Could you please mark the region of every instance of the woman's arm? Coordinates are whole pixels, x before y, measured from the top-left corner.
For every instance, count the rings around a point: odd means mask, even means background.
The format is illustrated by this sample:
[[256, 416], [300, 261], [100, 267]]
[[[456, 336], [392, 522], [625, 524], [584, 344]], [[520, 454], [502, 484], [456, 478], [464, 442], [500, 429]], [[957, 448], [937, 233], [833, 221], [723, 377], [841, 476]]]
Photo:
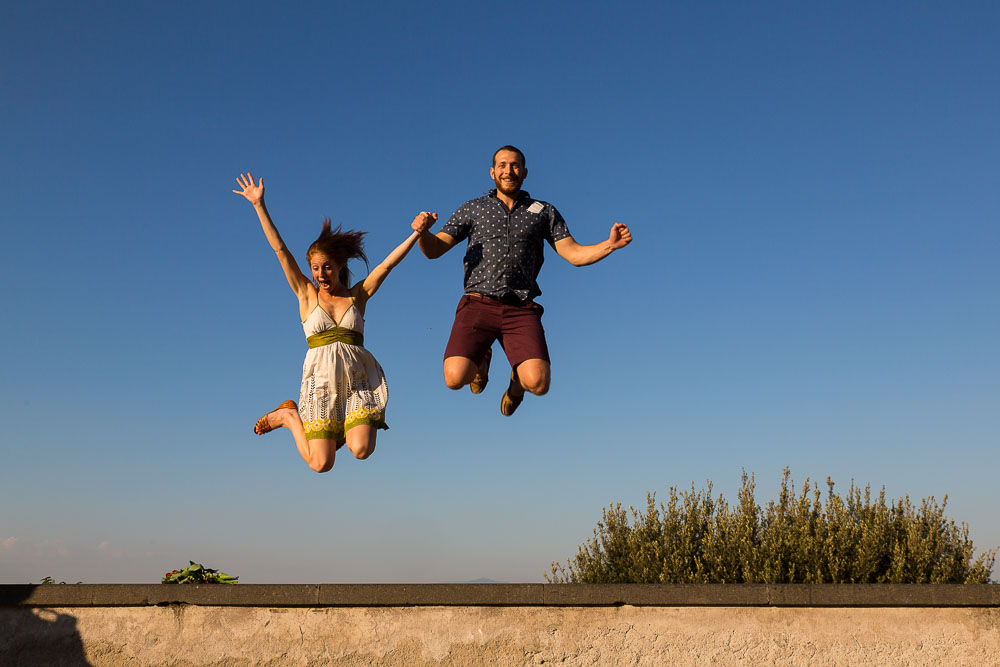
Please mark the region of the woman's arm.
[[421, 212], [415, 218], [411, 226], [414, 230], [405, 241], [398, 246], [361, 282], [355, 287], [356, 295], [364, 301], [374, 295], [394, 267], [400, 263], [416, 243], [421, 234], [432, 226], [438, 217], [436, 213]]
[[264, 189], [262, 177], [256, 185], [249, 171], [245, 176], [241, 174], [236, 180], [243, 190], [233, 190], [234, 193], [244, 196], [253, 206], [258, 215], [264, 233], [270, 245], [274, 251], [280, 263], [291, 288], [300, 301], [307, 298], [311, 284], [309, 280], [301, 271], [281, 237], [268, 212], [264, 200]]

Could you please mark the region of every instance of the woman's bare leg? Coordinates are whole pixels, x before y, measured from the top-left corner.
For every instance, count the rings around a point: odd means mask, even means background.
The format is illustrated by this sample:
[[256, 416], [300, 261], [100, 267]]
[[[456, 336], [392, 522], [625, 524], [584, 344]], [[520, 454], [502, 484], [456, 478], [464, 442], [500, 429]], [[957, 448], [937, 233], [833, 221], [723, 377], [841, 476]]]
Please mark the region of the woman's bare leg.
[[367, 459], [374, 451], [376, 442], [377, 428], [371, 425], [363, 424], [351, 428], [346, 434], [346, 444], [349, 449], [357, 459]]
[[321, 473], [329, 471], [334, 466], [336, 449], [336, 441], [329, 439], [307, 439], [302, 422], [296, 409], [289, 408], [280, 408], [266, 415], [268, 424], [274, 428], [284, 427], [291, 431], [298, 451], [303, 459], [312, 470]]
[[296, 439], [296, 444], [300, 454], [310, 468], [316, 472], [321, 473], [327, 472], [334, 466], [337, 446], [335, 440], [325, 439], [315, 439], [313, 440], [304, 440], [304, 445], [299, 443]]

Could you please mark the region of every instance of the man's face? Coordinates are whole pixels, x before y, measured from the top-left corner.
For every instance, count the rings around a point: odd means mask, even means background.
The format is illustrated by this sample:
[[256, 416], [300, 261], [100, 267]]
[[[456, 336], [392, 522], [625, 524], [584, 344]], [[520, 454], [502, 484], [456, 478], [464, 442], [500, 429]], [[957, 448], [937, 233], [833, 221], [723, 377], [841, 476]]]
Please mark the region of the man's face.
[[519, 191], [527, 173], [527, 169], [523, 164], [521, 157], [517, 152], [505, 150], [496, 154], [490, 173], [496, 184], [498, 192], [511, 196]]

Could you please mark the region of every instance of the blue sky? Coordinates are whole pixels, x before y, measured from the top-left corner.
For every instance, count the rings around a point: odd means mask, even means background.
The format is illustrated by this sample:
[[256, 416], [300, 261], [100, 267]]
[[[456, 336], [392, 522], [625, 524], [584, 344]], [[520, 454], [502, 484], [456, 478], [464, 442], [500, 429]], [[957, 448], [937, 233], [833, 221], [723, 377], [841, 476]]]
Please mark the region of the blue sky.
[[[0, 391], [0, 581], [150, 582], [191, 559], [238, 575], [247, 583], [536, 581], [589, 537], [607, 503], [642, 504], [647, 492], [712, 482], [734, 501], [742, 468], [756, 475], [759, 502], [775, 497], [785, 465], [794, 477], [885, 487], [890, 497], [944, 497], [980, 549], [1000, 546], [999, 502], [1000, 341], [1000, 9], [993, 3], [422, 3], [39, 3], [7, 3], [0, 31], [0, 177], [4, 203]], [[264, 177], [269, 208], [288, 245], [301, 256], [325, 217], [368, 232], [367, 251], [376, 262], [404, 238], [417, 211], [450, 212], [489, 187], [489, 155], [508, 142], [527, 153], [527, 191], [558, 206], [578, 242], [597, 243], [617, 219], [631, 226], [634, 243], [595, 266], [576, 269], [550, 251], [539, 281], [554, 369], [551, 393], [527, 400], [512, 419], [498, 414], [505, 365], [497, 355], [491, 386], [480, 397], [444, 388], [440, 360], [462, 286], [461, 248], [431, 263], [415, 251], [396, 269], [368, 308], [366, 340], [390, 378], [389, 424], [371, 460], [342, 456], [328, 475], [310, 472], [284, 431], [257, 438], [250, 430], [258, 415], [297, 395], [304, 344], [294, 299], [247, 203], [230, 192], [242, 170]]]

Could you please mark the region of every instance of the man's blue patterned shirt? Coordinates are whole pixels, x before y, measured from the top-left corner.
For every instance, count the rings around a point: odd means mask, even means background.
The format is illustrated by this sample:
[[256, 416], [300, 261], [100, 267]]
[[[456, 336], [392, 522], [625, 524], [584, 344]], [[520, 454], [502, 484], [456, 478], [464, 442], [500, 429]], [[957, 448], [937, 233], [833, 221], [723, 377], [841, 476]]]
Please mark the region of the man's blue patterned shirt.
[[441, 230], [454, 238], [458, 242], [469, 239], [464, 261], [466, 293], [474, 292], [503, 300], [516, 299], [525, 303], [541, 294], [536, 280], [544, 261], [543, 240], [554, 246], [555, 242], [570, 236], [566, 223], [556, 208], [547, 202], [532, 199], [528, 193], [522, 190], [513, 208], [509, 209], [497, 196], [495, 188], [483, 196], [465, 203], [455, 211]]

